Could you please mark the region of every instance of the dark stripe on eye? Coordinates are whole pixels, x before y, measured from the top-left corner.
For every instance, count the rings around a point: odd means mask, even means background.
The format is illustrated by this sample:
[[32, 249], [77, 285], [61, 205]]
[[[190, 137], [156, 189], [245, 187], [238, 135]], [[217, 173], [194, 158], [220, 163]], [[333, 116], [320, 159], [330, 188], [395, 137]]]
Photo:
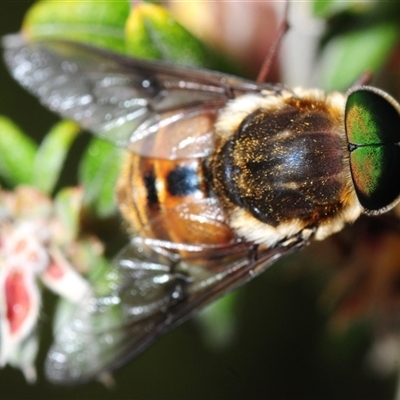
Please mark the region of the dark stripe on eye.
[[178, 167], [167, 174], [167, 189], [170, 194], [174, 196], [186, 196], [194, 193], [200, 190], [197, 172], [196, 170], [189, 167]]

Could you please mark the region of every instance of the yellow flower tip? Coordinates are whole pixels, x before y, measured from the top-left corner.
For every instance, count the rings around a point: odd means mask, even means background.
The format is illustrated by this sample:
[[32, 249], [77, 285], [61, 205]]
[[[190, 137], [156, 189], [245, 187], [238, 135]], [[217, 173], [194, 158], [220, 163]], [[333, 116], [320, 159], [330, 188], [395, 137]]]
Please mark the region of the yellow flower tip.
[[145, 21], [149, 22], [149, 21], [155, 24], [169, 24], [171, 20], [171, 16], [168, 11], [164, 8], [160, 6], [154, 4], [146, 3], [141, 3], [133, 7], [126, 23], [126, 30], [127, 34], [131, 34], [134, 32], [143, 31], [145, 28]]
[[170, 18], [170, 14], [169, 13], [164, 7], [157, 5], [149, 3], [140, 3], [135, 7], [133, 8], [132, 13], [136, 12], [137, 14], [142, 15], [142, 18], [149, 18], [153, 20], [160, 21], [164, 21], [169, 19]]
[[218, 4], [214, 4], [213, 2], [206, 2], [202, 1], [200, 2], [171, 2], [169, 5], [169, 9], [176, 20], [180, 22], [183, 26], [203, 41], [210, 43], [216, 42], [216, 38], [222, 33], [217, 30], [219, 13], [218, 12]]

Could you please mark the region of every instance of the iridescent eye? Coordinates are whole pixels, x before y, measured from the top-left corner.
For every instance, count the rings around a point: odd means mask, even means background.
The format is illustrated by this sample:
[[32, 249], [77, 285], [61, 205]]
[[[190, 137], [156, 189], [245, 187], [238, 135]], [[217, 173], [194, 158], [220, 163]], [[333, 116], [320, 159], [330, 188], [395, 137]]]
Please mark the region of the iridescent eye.
[[384, 92], [376, 88], [364, 86], [351, 91], [348, 97], [345, 110], [345, 125], [350, 154], [350, 165], [353, 182], [358, 200], [367, 213], [374, 214], [382, 213], [395, 204], [400, 194], [400, 107], [394, 99]]

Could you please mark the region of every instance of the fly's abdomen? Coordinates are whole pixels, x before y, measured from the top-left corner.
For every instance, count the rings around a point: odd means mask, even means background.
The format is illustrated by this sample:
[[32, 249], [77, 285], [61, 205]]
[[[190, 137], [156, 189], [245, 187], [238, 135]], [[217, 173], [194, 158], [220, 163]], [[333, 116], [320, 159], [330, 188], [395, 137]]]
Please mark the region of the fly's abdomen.
[[205, 169], [202, 158], [186, 160], [176, 160], [156, 159], [129, 154], [125, 167], [125, 170], [120, 179], [118, 187], [118, 195], [121, 212], [133, 231], [144, 237], [160, 239], [176, 243], [193, 244], [220, 244], [229, 243], [233, 237], [233, 233], [229, 227], [219, 221], [218, 207], [207, 205], [211, 197]]

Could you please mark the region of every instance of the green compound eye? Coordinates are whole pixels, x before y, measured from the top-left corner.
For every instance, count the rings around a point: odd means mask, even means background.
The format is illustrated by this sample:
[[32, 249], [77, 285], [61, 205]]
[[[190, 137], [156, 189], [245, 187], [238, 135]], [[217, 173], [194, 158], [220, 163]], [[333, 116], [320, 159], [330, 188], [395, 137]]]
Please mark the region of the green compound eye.
[[345, 114], [345, 125], [350, 154], [350, 165], [353, 182], [358, 200], [367, 213], [374, 214], [382, 213], [394, 205], [400, 194], [400, 107], [394, 99], [381, 90], [371, 87], [364, 86], [350, 92], [346, 103]]

